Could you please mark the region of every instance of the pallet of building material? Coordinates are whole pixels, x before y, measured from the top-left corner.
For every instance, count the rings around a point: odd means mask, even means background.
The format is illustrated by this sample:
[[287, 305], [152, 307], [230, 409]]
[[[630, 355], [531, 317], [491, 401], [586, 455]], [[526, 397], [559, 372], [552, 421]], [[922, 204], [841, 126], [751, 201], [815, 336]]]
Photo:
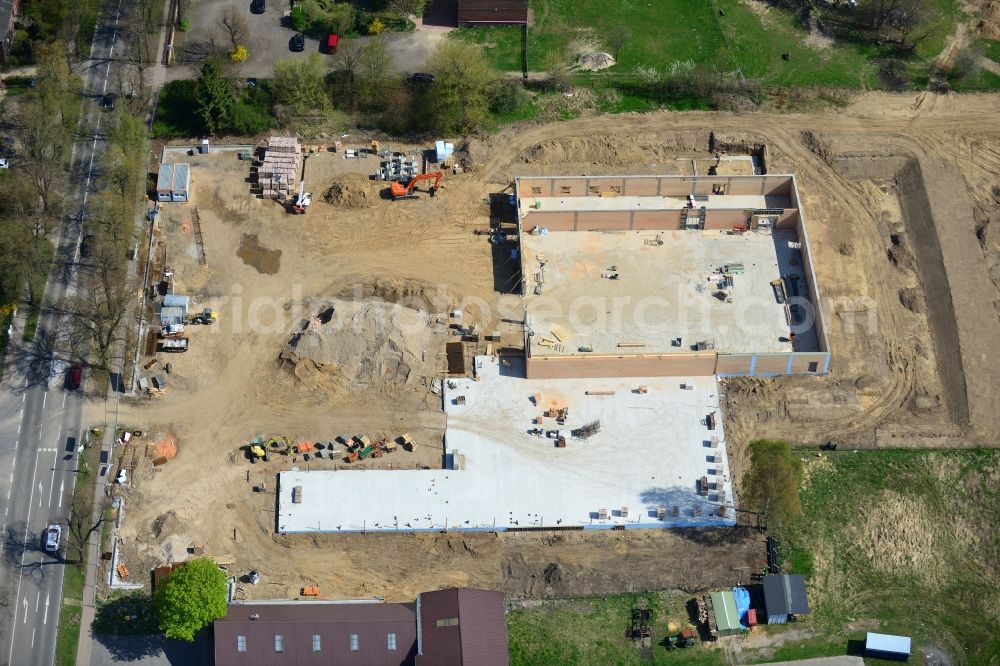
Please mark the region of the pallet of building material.
[[116, 570], [120, 579], [127, 579], [129, 576], [129, 572], [127, 568], [123, 563], [119, 563], [116, 567]]

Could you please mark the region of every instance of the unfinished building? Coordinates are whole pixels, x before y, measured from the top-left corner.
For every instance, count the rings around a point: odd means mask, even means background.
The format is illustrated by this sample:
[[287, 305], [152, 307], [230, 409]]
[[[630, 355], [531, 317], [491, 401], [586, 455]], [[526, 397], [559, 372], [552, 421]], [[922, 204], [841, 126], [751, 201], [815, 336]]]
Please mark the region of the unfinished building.
[[829, 372], [830, 352], [824, 330], [820, 298], [793, 175], [695, 177], [669, 176], [517, 177], [515, 189], [526, 327], [525, 336], [526, 373], [529, 378], [821, 374]]
[[514, 181], [524, 314], [524, 356], [476, 356], [473, 378], [451, 377], [441, 388], [447, 424], [443, 469], [348, 471], [289, 471], [280, 473], [276, 528], [279, 533], [381, 531], [483, 531], [704, 526], [735, 525], [735, 508], [716, 376], [828, 373], [831, 360], [820, 309], [820, 298], [793, 176], [733, 176], [711, 177], [620, 176], [612, 177], [523, 177]]

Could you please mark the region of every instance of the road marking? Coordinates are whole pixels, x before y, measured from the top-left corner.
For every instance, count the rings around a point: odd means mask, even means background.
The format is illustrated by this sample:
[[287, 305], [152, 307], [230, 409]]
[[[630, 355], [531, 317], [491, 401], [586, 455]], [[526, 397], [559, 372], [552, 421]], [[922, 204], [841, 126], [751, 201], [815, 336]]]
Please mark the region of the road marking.
[[26, 393], [22, 393], [22, 402], [24, 403], [26, 400]]
[[33, 648], [34, 646], [36, 629], [33, 626], [32, 632], [31, 647]]
[[[53, 460], [52, 471], [50, 485], [50, 492], [49, 505], [51, 508], [52, 500], [52, 493], [55, 490], [54, 479], [56, 471], [58, 459], [58, 453], [55, 453]], [[58, 449], [53, 449], [54, 453]]]
[[47, 399], [47, 392], [43, 393], [43, 411], [45, 407]]
[[63, 395], [62, 407], [65, 408], [67, 395], [65, 392]]
[[[39, 501], [39, 505], [37, 506], [41, 507], [42, 505], [42, 494], [43, 490], [42, 483], [40, 480], [38, 483], [38, 488], [40, 495]], [[36, 465], [37, 463], [37, 456], [36, 458]]]
[[27, 596], [25, 596], [23, 600], [24, 616], [23, 624], [27, 622], [28, 606]]
[[64, 493], [65, 480], [64, 478], [61, 482], [59, 495], [58, 502], [58, 507], [61, 507], [61, 504]]
[[57, 437], [57, 447], [61, 439], [63, 425], [61, 423], [60, 425]]
[[40, 603], [40, 592], [39, 590], [36, 600], [35, 612], [37, 613]]
[[43, 619], [43, 624], [47, 624], [47, 615], [50, 603], [50, 594], [47, 594], [44, 610]]
[[20, 434], [22, 425], [19, 422], [18, 427], [18, 434]]

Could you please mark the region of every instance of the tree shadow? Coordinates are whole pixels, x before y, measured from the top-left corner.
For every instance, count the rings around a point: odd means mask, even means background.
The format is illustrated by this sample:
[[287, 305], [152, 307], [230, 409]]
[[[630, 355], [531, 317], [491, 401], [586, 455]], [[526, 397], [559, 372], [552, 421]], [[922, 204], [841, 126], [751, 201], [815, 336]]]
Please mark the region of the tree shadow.
[[96, 650], [105, 651], [114, 663], [123, 663], [138, 662], [150, 659], [157, 659], [156, 663], [165, 663], [181, 666], [209, 665], [213, 663], [211, 632], [209, 627], [200, 632], [192, 643], [176, 640], [168, 639], [161, 634], [127, 635], [114, 635], [98, 633], [95, 628], [95, 642], [99, 644]]

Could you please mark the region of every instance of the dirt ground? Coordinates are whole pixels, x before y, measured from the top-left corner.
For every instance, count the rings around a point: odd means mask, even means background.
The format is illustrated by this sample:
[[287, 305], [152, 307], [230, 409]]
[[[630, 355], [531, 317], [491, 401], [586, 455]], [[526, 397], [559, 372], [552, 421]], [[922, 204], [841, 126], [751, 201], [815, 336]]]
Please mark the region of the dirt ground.
[[[830, 376], [726, 381], [724, 409], [734, 475], [739, 476], [743, 447], [752, 437], [775, 436], [812, 444], [834, 438], [849, 445], [930, 447], [996, 444], [1000, 418], [988, 405], [1000, 382], [982, 345], [1000, 338], [1000, 115], [997, 96], [921, 95], [863, 94], [846, 110], [814, 115], [667, 113], [597, 117], [506, 130], [498, 135], [456, 141], [467, 173], [448, 176], [438, 197], [396, 202], [377, 197], [365, 208], [329, 204], [321, 197], [336, 177], [375, 170], [376, 160], [345, 160], [328, 152], [309, 160], [306, 179], [315, 202], [306, 216], [289, 216], [279, 205], [250, 196], [246, 165], [229, 152], [193, 157], [194, 203], [167, 210], [157, 233], [176, 276], [176, 290], [220, 311], [217, 325], [190, 329], [191, 352], [159, 359], [173, 364], [166, 395], [122, 405], [122, 421], [147, 431], [175, 433], [180, 453], [153, 471], [151, 457], [139, 455], [127, 496], [123, 559], [133, 571], [184, 558], [192, 544], [231, 563], [234, 575], [257, 569], [265, 581], [246, 590], [252, 598], [295, 596], [302, 585], [320, 585], [324, 597], [382, 596], [400, 601], [423, 589], [462, 584], [497, 587], [514, 597], [556, 597], [675, 587], [693, 591], [747, 580], [764, 554], [758, 535], [737, 530], [723, 533], [645, 530], [597, 533], [274, 536], [275, 472], [296, 465], [349, 467], [340, 460], [294, 461], [279, 456], [252, 466], [238, 448], [257, 434], [327, 441], [341, 434], [411, 434], [423, 444], [416, 453], [397, 451], [365, 466], [439, 465], [446, 417], [428, 382], [370, 382], [356, 387], [323, 368], [297, 372], [278, 357], [290, 339], [333, 297], [376, 296], [403, 304], [422, 303], [433, 319], [461, 306], [468, 323], [501, 330], [508, 345], [521, 336], [496, 310], [511, 298], [500, 293], [490, 244], [472, 231], [490, 225], [489, 194], [502, 191], [516, 175], [703, 173], [715, 150], [757, 156], [771, 173], [796, 173], [821, 292], [829, 310], [825, 321], [834, 359]], [[188, 221], [196, 207], [204, 240], [204, 265]], [[429, 351], [445, 369], [444, 328]], [[252, 492], [263, 481], [268, 492]]]

